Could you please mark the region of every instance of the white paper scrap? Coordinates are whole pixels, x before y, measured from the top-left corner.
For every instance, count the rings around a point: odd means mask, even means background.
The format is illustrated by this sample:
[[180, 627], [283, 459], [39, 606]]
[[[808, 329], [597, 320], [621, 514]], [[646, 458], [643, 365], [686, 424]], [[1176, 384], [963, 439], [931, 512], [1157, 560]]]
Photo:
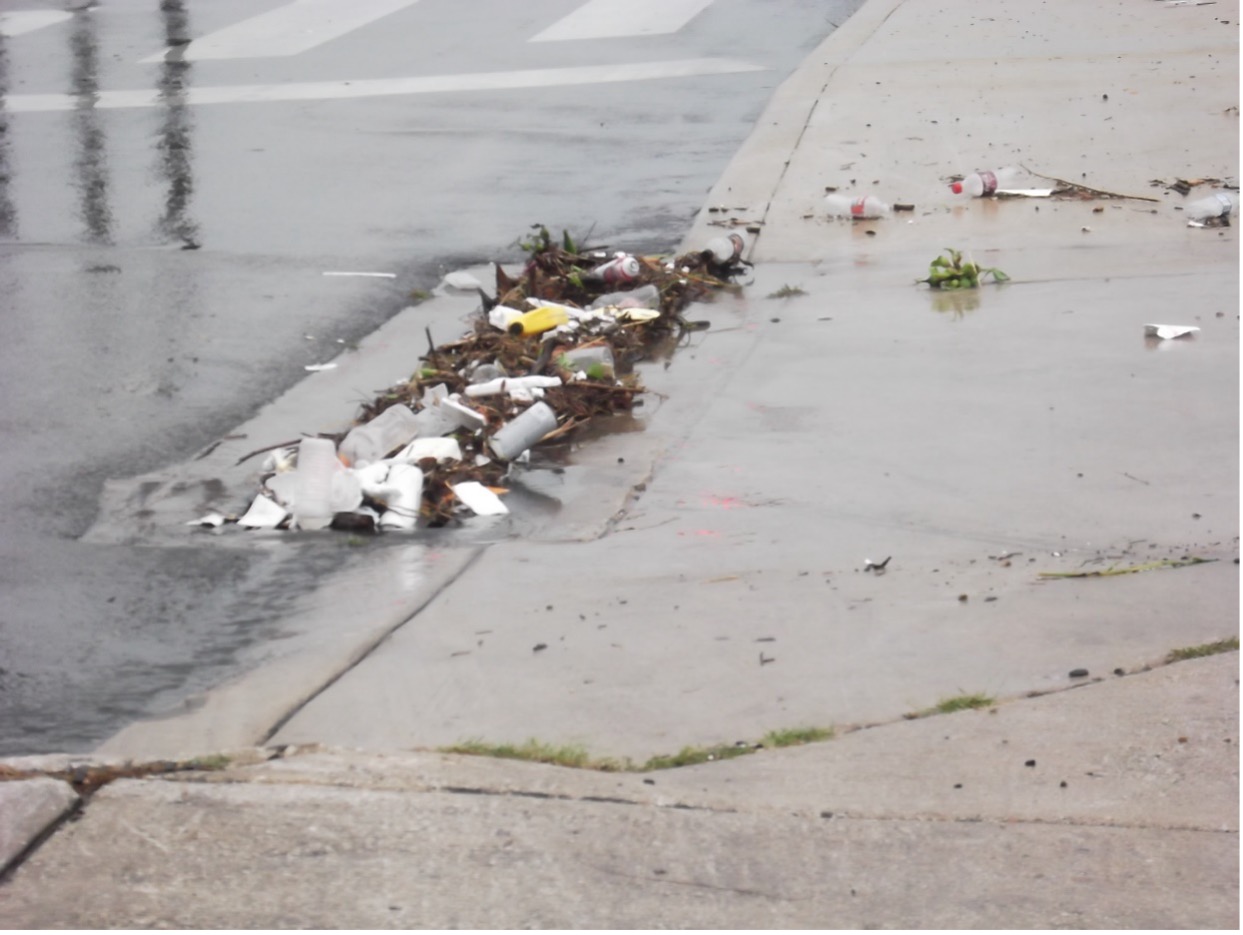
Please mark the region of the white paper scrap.
[[186, 522], [185, 525], [194, 526], [202, 526], [215, 528], [220, 526], [228, 520], [223, 514], [216, 512], [210, 512], [199, 519]]
[[1032, 189], [997, 189], [994, 195], [1005, 197], [1018, 197], [1041, 198], [1051, 197], [1054, 191], [1054, 188], [1034, 188]]
[[507, 514], [509, 510], [495, 493], [478, 482], [472, 481], [467, 481], [451, 486], [452, 491], [468, 508], [478, 515], [498, 515]]
[[1156, 337], [1162, 339], [1174, 339], [1188, 336], [1200, 331], [1198, 326], [1187, 326], [1156, 324], [1145, 324], [1145, 337]]
[[286, 518], [287, 510], [268, 497], [259, 495], [255, 499], [246, 513], [238, 521], [238, 525], [253, 528], [273, 528], [277, 526]]
[[455, 271], [445, 275], [443, 281], [444, 285], [450, 288], [461, 290], [474, 290], [482, 287], [480, 280], [471, 273], [463, 271]]

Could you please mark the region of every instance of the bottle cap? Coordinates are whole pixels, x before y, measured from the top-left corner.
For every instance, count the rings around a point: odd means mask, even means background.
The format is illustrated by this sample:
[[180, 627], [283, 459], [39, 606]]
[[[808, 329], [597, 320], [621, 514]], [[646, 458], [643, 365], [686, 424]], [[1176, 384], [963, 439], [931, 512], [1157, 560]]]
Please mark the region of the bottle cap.
[[961, 194], [963, 190], [963, 186], [961, 182], [955, 182], [950, 186], [953, 193], [957, 194]]

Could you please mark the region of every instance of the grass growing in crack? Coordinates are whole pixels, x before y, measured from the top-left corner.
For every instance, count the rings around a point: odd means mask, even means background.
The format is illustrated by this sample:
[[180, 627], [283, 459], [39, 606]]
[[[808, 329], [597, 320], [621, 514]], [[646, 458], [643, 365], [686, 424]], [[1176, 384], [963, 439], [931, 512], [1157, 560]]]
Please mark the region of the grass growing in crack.
[[795, 286], [783, 285], [781, 288], [766, 296], [771, 299], [777, 299], [804, 295], [807, 293], [801, 287]]
[[988, 707], [995, 703], [995, 698], [983, 693], [975, 693], [971, 694], [964, 694], [943, 699], [932, 707], [903, 716], [907, 719], [916, 719], [938, 714], [948, 714], [964, 710]]
[[657, 756], [651, 758], [637, 769], [642, 772], [675, 768], [707, 762], [724, 760], [753, 753], [755, 748], [749, 745], [738, 746], [732, 745], [720, 745], [712, 747], [685, 747], [676, 754]]
[[946, 714], [964, 710], [988, 707], [994, 704], [995, 698], [982, 693], [975, 693], [956, 696], [939, 701], [935, 708], [938, 713]]
[[585, 748], [573, 745], [557, 746], [540, 742], [532, 738], [520, 745], [506, 744], [487, 744], [480, 740], [468, 740], [452, 746], [439, 748], [442, 752], [529, 761], [578, 768], [606, 769], [608, 761], [591, 762]]
[[186, 762], [187, 769], [196, 770], [209, 771], [216, 770], [220, 770], [226, 768], [230, 762], [230, 757], [223, 754], [214, 754], [194, 758]]
[[1238, 637], [1231, 637], [1222, 640], [1174, 650], [1169, 653], [1166, 658], [1167, 663], [1209, 656], [1239, 650], [1240, 646]]
[[765, 747], [773, 747], [778, 748], [806, 744], [830, 739], [835, 735], [832, 728], [805, 727], [771, 731], [766, 734], [762, 742]]
[[439, 751], [445, 753], [523, 760], [567, 767], [608, 772], [647, 772], [725, 760], [755, 753], [760, 749], [786, 747], [831, 739], [835, 734], [832, 728], [803, 727], [769, 731], [759, 744], [743, 743], [702, 747], [687, 746], [675, 754], [654, 756], [639, 764], [629, 759], [591, 758], [583, 746], [558, 746], [531, 739], [520, 745], [508, 744], [491, 744], [475, 738], [451, 746], [439, 747]]

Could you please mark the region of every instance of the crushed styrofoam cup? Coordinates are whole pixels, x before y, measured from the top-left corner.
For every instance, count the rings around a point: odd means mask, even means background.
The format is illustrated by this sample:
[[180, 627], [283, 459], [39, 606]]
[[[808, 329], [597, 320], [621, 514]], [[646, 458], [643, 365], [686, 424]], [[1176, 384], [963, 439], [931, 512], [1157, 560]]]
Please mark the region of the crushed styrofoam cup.
[[421, 437], [413, 440], [409, 445], [396, 455], [394, 460], [415, 463], [426, 458], [433, 458], [440, 462], [462, 460], [462, 454], [461, 447], [457, 439], [450, 437]]
[[1175, 339], [1192, 335], [1200, 331], [1199, 326], [1186, 326], [1162, 324], [1144, 324], [1145, 337], [1155, 337], [1161, 339]]
[[476, 481], [466, 481], [454, 485], [450, 485], [453, 492], [461, 502], [479, 516], [508, 514], [509, 510], [497, 495], [490, 489]]
[[287, 507], [293, 507], [295, 492], [298, 482], [296, 469], [276, 474], [266, 480], [264, 486], [277, 502]]
[[266, 496], [257, 495], [248, 510], [238, 521], [238, 525], [251, 528], [275, 528], [289, 515], [285, 508]]
[[487, 422], [486, 417], [481, 413], [463, 403], [460, 394], [455, 393], [440, 402], [441, 408], [447, 413], [452, 413], [461, 427], [475, 430], [484, 428]]

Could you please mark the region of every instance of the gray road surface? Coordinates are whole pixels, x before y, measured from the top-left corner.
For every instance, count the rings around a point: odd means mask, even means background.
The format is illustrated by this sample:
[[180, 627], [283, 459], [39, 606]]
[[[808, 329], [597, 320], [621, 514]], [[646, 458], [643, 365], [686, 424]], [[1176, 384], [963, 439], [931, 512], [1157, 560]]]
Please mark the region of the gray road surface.
[[[530, 42], [581, 6], [575, 2], [471, 3], [423, 0], [293, 55], [276, 40], [249, 46], [240, 22], [285, 9], [277, 4], [114, 1], [67, 13], [43, 3], [7, 12], [0, 33], [0, 295], [7, 336], [0, 354], [4, 444], [0, 460], [0, 752], [85, 748], [135, 716], [157, 711], [212, 683], [236, 665], [236, 651], [282, 636], [281, 611], [350, 559], [336, 546], [282, 549], [278, 555], [76, 541], [93, 520], [103, 479], [133, 475], [190, 457], [306, 375], [303, 366], [329, 359], [382, 323], [460, 262], [513, 255], [515, 239], [536, 221], [644, 249], [671, 249], [777, 84], [857, 4], [713, 2], [671, 34]], [[393, 279], [324, 277], [326, 271], [390, 272]], [[386, 373], [355, 389], [357, 400], [400, 375]], [[459, 323], [431, 322], [445, 333]]]

